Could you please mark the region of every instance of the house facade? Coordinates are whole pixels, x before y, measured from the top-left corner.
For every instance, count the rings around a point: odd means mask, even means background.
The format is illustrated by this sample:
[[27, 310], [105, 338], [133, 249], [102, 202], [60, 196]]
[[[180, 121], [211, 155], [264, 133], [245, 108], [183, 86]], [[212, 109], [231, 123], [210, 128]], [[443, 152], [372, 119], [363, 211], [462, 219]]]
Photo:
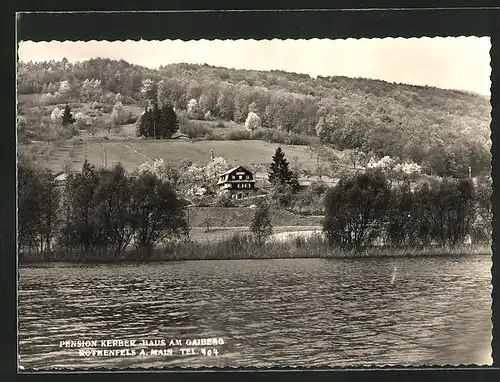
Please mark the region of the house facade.
[[221, 193], [228, 193], [232, 198], [239, 199], [245, 199], [252, 195], [255, 191], [255, 181], [252, 172], [242, 166], [237, 166], [219, 175], [219, 179], [217, 184], [218, 192]]

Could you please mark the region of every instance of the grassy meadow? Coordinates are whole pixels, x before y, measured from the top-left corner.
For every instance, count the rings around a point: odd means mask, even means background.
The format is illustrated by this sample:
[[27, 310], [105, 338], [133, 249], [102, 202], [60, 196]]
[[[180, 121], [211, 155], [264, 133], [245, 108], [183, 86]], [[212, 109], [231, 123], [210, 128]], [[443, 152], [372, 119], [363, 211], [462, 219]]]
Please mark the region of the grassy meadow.
[[[302, 169], [314, 171], [318, 161], [307, 146], [278, 144], [257, 140], [200, 140], [192, 139], [144, 140], [136, 137], [136, 124], [121, 125], [120, 132], [100, 130], [93, 136], [84, 130], [74, 139], [62, 139], [55, 141], [34, 141], [27, 144], [19, 144], [19, 151], [28, 154], [33, 159], [55, 173], [64, 171], [68, 166], [72, 170], [80, 169], [85, 159], [97, 166], [103, 166], [106, 161], [108, 168], [120, 161], [127, 171], [133, 171], [141, 164], [150, 159], [163, 158], [166, 162], [176, 164], [183, 160], [206, 163], [211, 160], [211, 154], [224, 157], [231, 165], [252, 165], [259, 169], [260, 176], [266, 176], [267, 167], [273, 154], [278, 146], [282, 147], [291, 164], [299, 163]], [[18, 96], [20, 118], [37, 118], [41, 112], [43, 120], [48, 120], [55, 105], [38, 107], [39, 94], [22, 94]], [[221, 137], [232, 132], [246, 130], [243, 125], [234, 122], [209, 121], [197, 120], [191, 122], [209, 129]], [[89, 103], [70, 103], [73, 113], [83, 112], [88, 115], [93, 115]], [[139, 105], [124, 105], [124, 109], [131, 112], [135, 116], [139, 116], [143, 110]], [[102, 117], [107, 118], [109, 113], [102, 113]]]

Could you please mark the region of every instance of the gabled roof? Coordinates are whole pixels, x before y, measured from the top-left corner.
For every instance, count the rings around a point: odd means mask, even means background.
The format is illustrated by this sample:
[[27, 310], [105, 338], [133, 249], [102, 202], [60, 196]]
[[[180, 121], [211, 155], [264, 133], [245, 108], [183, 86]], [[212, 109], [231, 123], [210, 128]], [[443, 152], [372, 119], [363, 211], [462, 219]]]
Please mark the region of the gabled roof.
[[219, 176], [222, 176], [227, 175], [231, 173], [240, 168], [248, 172], [252, 172], [248, 170], [247, 169], [240, 165], [235, 167], [234, 167], [230, 169], [225, 172], [220, 174]]

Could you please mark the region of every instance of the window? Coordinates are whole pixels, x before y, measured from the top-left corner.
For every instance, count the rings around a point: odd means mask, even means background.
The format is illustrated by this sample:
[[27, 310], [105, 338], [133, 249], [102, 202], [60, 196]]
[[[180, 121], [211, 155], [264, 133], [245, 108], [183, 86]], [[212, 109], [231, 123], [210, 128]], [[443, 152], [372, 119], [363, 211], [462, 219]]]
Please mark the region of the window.
[[243, 180], [243, 175], [239, 175], [239, 180]]

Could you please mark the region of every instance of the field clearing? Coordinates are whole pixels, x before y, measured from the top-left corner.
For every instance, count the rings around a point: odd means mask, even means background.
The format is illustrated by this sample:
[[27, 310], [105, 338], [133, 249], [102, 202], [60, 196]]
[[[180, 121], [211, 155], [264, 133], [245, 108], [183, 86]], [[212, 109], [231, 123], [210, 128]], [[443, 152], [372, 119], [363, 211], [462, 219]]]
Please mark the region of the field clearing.
[[[277, 147], [282, 147], [289, 162], [293, 166], [297, 163], [302, 170], [315, 171], [317, 164], [316, 156], [312, 155], [308, 146], [271, 143], [259, 140], [184, 140], [180, 139], [164, 140], [143, 140], [136, 137], [136, 123], [121, 126], [120, 132], [100, 130], [94, 136], [82, 129], [78, 138], [56, 142], [33, 142], [18, 149], [22, 152], [29, 152], [31, 157], [52, 171], [57, 172], [67, 169], [70, 162], [70, 171], [79, 170], [85, 159], [97, 166], [111, 166], [120, 161], [127, 171], [133, 171], [141, 164], [150, 159], [162, 159], [176, 166], [184, 159], [204, 164], [210, 161], [212, 154], [223, 157], [229, 162], [229, 166], [243, 165], [252, 167], [258, 178], [267, 177], [267, 168]], [[51, 111], [58, 105], [42, 105], [39, 110], [39, 99], [42, 94], [19, 94], [18, 99], [20, 106], [19, 116], [49, 121]], [[238, 131], [245, 131], [244, 125], [231, 121], [218, 121], [190, 120], [189, 123], [206, 127], [221, 136]], [[109, 118], [111, 113], [105, 113], [91, 108], [91, 102], [70, 102], [73, 113], [82, 112], [87, 115], [99, 115], [103, 118]], [[143, 112], [143, 108], [137, 105], [122, 105], [126, 111], [138, 116]], [[44, 151], [38, 155], [36, 151]]]
[[[207, 217], [210, 219], [210, 225], [213, 227], [249, 227], [255, 210], [245, 207], [191, 207], [189, 210], [189, 223], [191, 227], [197, 227], [206, 228], [205, 221]], [[271, 224], [274, 226], [314, 226], [321, 225], [322, 216], [301, 216], [285, 210], [279, 209], [270, 209]]]
[[32, 94], [17, 94], [17, 101], [20, 105], [27, 104], [38, 104], [40, 98], [42, 94], [38, 93], [34, 93]]
[[[195, 162], [206, 163], [210, 161], [212, 149], [215, 156], [222, 156], [228, 161], [230, 166], [241, 165], [267, 166], [271, 162], [271, 158], [278, 146], [282, 148], [290, 163], [293, 164], [295, 155], [302, 169], [314, 170], [316, 166], [316, 158], [311, 156], [307, 150], [308, 146], [298, 146], [274, 144], [256, 140], [226, 141], [199, 141], [193, 142], [178, 140], [146, 140], [115, 138], [108, 140], [94, 140], [90, 139], [84, 143], [80, 142], [74, 144], [70, 141], [65, 141], [54, 147], [54, 152], [47, 161], [47, 167], [51, 170], [56, 172], [61, 171], [71, 151], [75, 152], [71, 161], [73, 170], [80, 169], [86, 157], [89, 162], [97, 166], [103, 166], [106, 153], [108, 167], [118, 162], [122, 163], [127, 171], [132, 171], [148, 159], [158, 159], [163, 158], [166, 162], [176, 165], [185, 158]], [[19, 151], [29, 151], [34, 145], [47, 146], [46, 142], [30, 143], [28, 147], [19, 145]]]
[[167, 162], [176, 163], [184, 159], [189, 159], [196, 162], [207, 163], [211, 158], [211, 151], [216, 156], [221, 156], [225, 158], [231, 166], [238, 165], [256, 165], [269, 164], [278, 146], [281, 146], [290, 162], [296, 156], [299, 163], [303, 166], [312, 170], [316, 165], [316, 159], [312, 157], [307, 151], [307, 146], [297, 146], [274, 144], [256, 140], [226, 141], [200, 141], [192, 142], [176, 140], [155, 141], [149, 140], [147, 141], [131, 141], [127, 143], [136, 150], [151, 159], [162, 158]]

